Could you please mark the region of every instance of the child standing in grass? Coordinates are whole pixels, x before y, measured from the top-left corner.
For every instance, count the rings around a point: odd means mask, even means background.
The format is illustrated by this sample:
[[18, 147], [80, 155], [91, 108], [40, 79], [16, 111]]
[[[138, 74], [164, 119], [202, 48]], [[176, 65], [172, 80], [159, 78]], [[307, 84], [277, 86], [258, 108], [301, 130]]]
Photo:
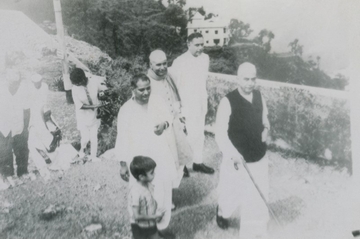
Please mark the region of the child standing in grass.
[[137, 181], [131, 186], [129, 196], [129, 208], [131, 227], [134, 239], [156, 239], [160, 238], [156, 225], [160, 221], [164, 215], [165, 211], [158, 210], [157, 203], [154, 198], [154, 187], [152, 183], [155, 175], [154, 172], [156, 165], [155, 161], [149, 157], [141, 156], [135, 156], [130, 165], [130, 169], [131, 173]]

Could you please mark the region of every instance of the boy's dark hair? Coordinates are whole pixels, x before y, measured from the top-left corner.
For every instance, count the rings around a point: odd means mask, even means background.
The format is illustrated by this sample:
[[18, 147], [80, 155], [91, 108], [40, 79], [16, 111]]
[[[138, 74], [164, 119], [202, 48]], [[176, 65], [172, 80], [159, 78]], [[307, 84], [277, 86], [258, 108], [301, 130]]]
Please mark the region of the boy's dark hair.
[[194, 39], [197, 38], [203, 38], [203, 35], [200, 33], [196, 32], [191, 34], [190, 34], [187, 39], [189, 43], [190, 42]]
[[143, 156], [135, 156], [130, 165], [130, 170], [132, 175], [138, 180], [140, 175], [146, 176], [146, 173], [152, 170], [156, 167], [156, 164], [154, 160], [149, 157]]
[[76, 84], [80, 82], [85, 78], [86, 78], [85, 72], [81, 69], [80, 68], [76, 68], [71, 72], [70, 77], [70, 79], [73, 84]]
[[138, 75], [133, 76], [130, 83], [131, 83], [131, 87], [134, 89], [138, 87], [137, 86], [138, 81], [146, 81], [150, 82], [150, 80], [147, 75], [146, 75], [142, 73], [140, 74], [136, 74]]

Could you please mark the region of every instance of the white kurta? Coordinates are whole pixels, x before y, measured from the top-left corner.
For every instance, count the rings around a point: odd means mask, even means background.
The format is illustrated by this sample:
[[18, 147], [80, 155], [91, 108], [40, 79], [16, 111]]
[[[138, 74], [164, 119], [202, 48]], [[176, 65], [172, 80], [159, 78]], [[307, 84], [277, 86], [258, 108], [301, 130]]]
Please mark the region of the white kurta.
[[[256, 236], [262, 236], [260, 238], [266, 238], [267, 224], [269, 219], [268, 210], [260, 195], [257, 191], [243, 165], [239, 165], [239, 169], [237, 171], [231, 158], [239, 157], [239, 153], [230, 140], [228, 136], [228, 125], [231, 113], [231, 107], [228, 99], [225, 96], [221, 101], [218, 107], [216, 121], [216, 129], [215, 133], [216, 141], [223, 156], [220, 169], [218, 189], [219, 196], [218, 200], [218, 204], [224, 218], [229, 218], [238, 206], [241, 206], [240, 238], [245, 239], [257, 238]], [[268, 198], [269, 187], [268, 176], [268, 159], [266, 155], [259, 161], [254, 163], [246, 163], [253, 177], [263, 194]], [[262, 96], [263, 106], [263, 124], [269, 129], [269, 122], [267, 116], [268, 112], [264, 98]], [[253, 95], [241, 95], [251, 103]]]
[[[171, 214], [172, 192], [172, 182], [176, 176], [176, 170], [173, 155], [166, 139], [166, 135], [171, 128], [166, 129], [163, 134], [158, 136], [154, 132], [155, 126], [162, 122], [168, 121], [171, 126], [171, 116], [167, 110], [165, 104], [161, 98], [152, 94], [147, 105], [139, 105], [133, 98], [127, 101], [120, 109], [118, 116], [117, 127], [118, 131], [115, 149], [118, 160], [127, 162], [128, 167], [135, 156], [141, 155], [150, 157], [156, 162], [155, 177], [153, 183], [155, 187], [155, 198], [160, 208], [164, 208], [166, 212], [161, 222], [157, 225], [160, 230], [164, 229], [169, 225]], [[130, 173], [130, 188], [135, 179]]]
[[30, 108], [29, 99], [29, 94], [28, 90], [29, 86], [27, 82], [22, 81], [18, 89], [14, 95], [9, 92], [7, 84], [1, 84], [0, 89], [0, 112], [2, 112], [0, 119], [0, 130], [2, 134], [6, 137], [11, 131], [13, 136], [18, 135], [16, 134], [21, 134], [24, 128], [24, 110]]
[[[181, 111], [180, 101], [176, 100], [177, 99], [176, 94], [171, 87], [166, 79], [154, 79], [148, 74], [151, 81], [151, 94], [159, 96], [163, 100], [167, 107], [166, 107], [169, 112], [172, 116], [172, 120], [179, 120], [180, 115]], [[172, 130], [168, 130], [165, 135], [166, 135], [168, 144], [173, 154], [177, 171], [177, 176], [173, 182], [173, 187], [178, 188], [180, 184], [181, 180], [183, 176], [183, 171], [184, 165], [180, 165], [178, 161], [178, 151], [176, 143], [175, 133], [174, 132], [176, 125], [172, 125]]]
[[182, 115], [185, 116], [189, 142], [192, 145], [194, 153], [194, 163], [203, 163], [202, 155], [204, 143], [204, 138], [205, 118], [207, 111], [207, 97], [206, 83], [208, 75], [209, 63], [209, 57], [205, 54], [195, 57], [188, 51], [174, 60], [171, 70], [173, 74], [180, 96], [182, 104]]

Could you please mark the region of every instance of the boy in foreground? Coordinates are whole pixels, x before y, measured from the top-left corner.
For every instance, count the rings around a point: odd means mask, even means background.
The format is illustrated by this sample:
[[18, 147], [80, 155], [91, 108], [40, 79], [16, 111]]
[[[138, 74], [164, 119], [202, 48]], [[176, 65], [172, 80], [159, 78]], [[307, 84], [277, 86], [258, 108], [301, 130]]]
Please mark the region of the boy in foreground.
[[156, 165], [155, 161], [149, 157], [141, 156], [135, 156], [130, 165], [130, 169], [131, 173], [137, 181], [137, 182], [132, 185], [129, 196], [129, 208], [131, 227], [134, 239], [159, 239], [161, 238], [158, 232], [156, 225], [162, 218], [164, 215], [165, 211], [157, 209], [157, 203], [153, 197], [154, 191], [154, 186], [151, 182], [153, 181], [155, 175], [154, 172]]

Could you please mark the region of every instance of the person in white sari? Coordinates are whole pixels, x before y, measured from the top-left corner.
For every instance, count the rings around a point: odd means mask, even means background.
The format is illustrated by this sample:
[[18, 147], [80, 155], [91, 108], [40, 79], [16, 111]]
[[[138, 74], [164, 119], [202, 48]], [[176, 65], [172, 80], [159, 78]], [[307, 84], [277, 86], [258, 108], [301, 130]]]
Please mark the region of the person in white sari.
[[131, 187], [135, 180], [129, 173], [129, 166], [134, 157], [140, 155], [150, 157], [156, 162], [155, 177], [153, 183], [155, 187], [155, 197], [159, 208], [165, 210], [165, 214], [161, 221], [157, 224], [158, 229], [161, 233], [168, 227], [171, 216], [172, 194], [172, 182], [177, 176], [174, 156], [168, 143], [166, 134], [170, 133], [172, 121], [172, 117], [166, 107], [166, 105], [161, 98], [155, 95], [151, 95], [150, 79], [145, 74], [135, 75], [131, 82], [133, 97], [126, 102], [121, 108], [118, 115], [117, 126], [118, 133], [115, 148], [117, 160], [120, 161], [121, 168], [120, 173], [121, 178], [126, 181], [130, 181], [129, 186]]

